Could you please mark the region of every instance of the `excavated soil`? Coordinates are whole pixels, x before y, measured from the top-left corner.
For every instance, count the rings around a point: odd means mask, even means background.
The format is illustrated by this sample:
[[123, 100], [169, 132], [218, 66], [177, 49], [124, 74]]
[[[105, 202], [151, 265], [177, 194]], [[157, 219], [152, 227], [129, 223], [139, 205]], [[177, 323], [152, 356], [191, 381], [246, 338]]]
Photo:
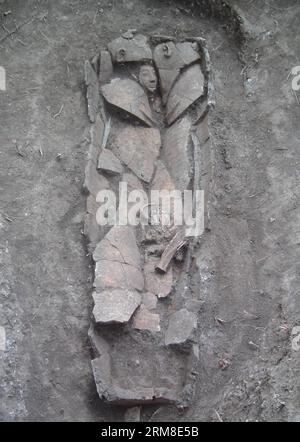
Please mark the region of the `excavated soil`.
[[86, 199], [82, 191], [86, 154], [85, 131], [88, 126], [84, 85], [83, 62], [128, 28], [136, 28], [144, 34], [166, 34], [180, 37], [201, 36], [206, 38], [212, 60], [216, 92], [216, 107], [210, 117], [211, 138], [210, 167], [203, 174], [203, 186], [208, 188], [209, 218], [198, 255], [200, 297], [203, 303], [198, 319], [200, 354], [195, 400], [189, 409], [180, 414], [174, 407], [143, 407], [142, 419], [146, 421], [300, 421], [299, 356], [296, 345], [292, 345], [294, 327], [300, 326], [299, 275], [300, 216], [299, 209], [299, 100], [292, 90], [291, 68], [300, 64], [300, 6], [297, 0], [214, 1], [96, 0], [1, 0], [0, 63], [7, 71], [7, 91], [0, 91], [0, 328], [6, 335], [6, 350], [0, 350], [0, 421], [123, 421], [124, 409], [104, 405], [97, 397], [90, 366], [90, 347], [87, 336], [91, 313], [92, 268], [82, 233]]

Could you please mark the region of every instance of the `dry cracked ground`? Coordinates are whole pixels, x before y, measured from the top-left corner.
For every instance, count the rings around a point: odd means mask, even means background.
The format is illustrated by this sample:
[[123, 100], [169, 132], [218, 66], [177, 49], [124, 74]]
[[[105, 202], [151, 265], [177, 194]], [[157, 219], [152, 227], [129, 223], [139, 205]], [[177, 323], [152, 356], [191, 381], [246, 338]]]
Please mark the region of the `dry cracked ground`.
[[199, 291], [203, 306], [198, 316], [200, 356], [195, 398], [190, 408], [181, 414], [173, 407], [143, 407], [142, 414], [143, 421], [300, 421], [299, 346], [300, 306], [300, 232], [299, 185], [300, 93], [292, 90], [293, 67], [300, 65], [300, 3], [296, 0], [213, 1], [103, 0], [1, 0], [0, 64], [7, 72], [7, 89], [0, 94], [0, 421], [123, 421], [124, 409], [106, 406], [97, 396], [90, 365], [90, 347], [87, 336], [92, 308], [92, 269], [82, 232], [85, 204], [82, 188], [86, 158], [85, 130], [88, 125], [85, 96], [83, 64], [102, 47], [128, 29], [136, 28], [144, 34], [167, 34], [179, 37], [200, 36], [206, 37], [212, 60], [216, 93], [216, 106], [210, 117], [211, 151], [209, 222], [198, 253], [199, 275]]

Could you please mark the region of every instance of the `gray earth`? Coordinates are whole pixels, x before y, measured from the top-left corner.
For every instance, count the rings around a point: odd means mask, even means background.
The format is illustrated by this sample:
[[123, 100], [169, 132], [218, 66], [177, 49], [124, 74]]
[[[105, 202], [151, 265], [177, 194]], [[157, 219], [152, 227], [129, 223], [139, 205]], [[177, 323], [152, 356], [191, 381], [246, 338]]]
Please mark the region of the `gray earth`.
[[300, 3], [296, 0], [177, 1], [157, 0], [26, 0], [1, 0], [0, 5], [1, 16], [0, 43], [0, 63], [7, 71], [7, 91], [0, 91], [0, 153], [0, 421], [124, 421], [124, 409], [104, 405], [97, 396], [91, 370], [88, 331], [92, 310], [92, 269], [82, 232], [86, 198], [82, 191], [87, 146], [85, 136], [88, 121], [86, 108], [83, 63], [111, 40], [130, 28], [137, 28], [144, 34], [166, 34], [178, 37], [201, 36], [206, 38], [212, 59], [216, 91], [216, 109], [210, 114], [211, 151], [207, 153], [212, 168], [203, 172], [203, 187], [208, 189], [209, 219], [198, 255], [201, 307], [198, 315], [200, 355], [195, 400], [189, 409], [180, 413], [173, 407], [143, 406], [141, 414], [142, 421], [300, 421], [300, 356], [295, 326], [300, 326], [300, 237], [299, 180], [300, 99], [292, 89], [292, 68], [300, 64]]

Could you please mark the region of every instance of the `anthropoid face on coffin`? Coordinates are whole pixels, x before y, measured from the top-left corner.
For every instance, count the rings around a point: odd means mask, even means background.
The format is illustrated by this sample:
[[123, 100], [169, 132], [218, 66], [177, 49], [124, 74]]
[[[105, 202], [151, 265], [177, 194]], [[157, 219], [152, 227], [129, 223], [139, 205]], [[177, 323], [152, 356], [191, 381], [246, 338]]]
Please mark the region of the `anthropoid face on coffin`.
[[141, 66], [139, 74], [139, 81], [140, 83], [148, 92], [153, 93], [157, 90], [158, 82], [157, 76], [154, 67], [150, 65], [145, 64]]

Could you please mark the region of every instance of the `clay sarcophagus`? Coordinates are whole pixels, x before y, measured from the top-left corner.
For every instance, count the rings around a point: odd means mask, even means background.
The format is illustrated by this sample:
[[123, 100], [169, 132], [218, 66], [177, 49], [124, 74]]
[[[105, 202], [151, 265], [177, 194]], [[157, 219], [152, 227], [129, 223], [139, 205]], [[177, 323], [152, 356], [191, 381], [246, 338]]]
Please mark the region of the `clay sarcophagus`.
[[[199, 190], [201, 153], [208, 148], [207, 114], [212, 104], [209, 57], [203, 39], [198, 38], [176, 41], [172, 38], [156, 36], [148, 38], [133, 31], [128, 31], [101, 50], [99, 54], [85, 64], [88, 107], [91, 127], [84, 187], [87, 194], [87, 212], [84, 231], [88, 240], [88, 245], [94, 264], [93, 318], [89, 334], [93, 351], [92, 367], [99, 396], [107, 402], [128, 405], [154, 403], [173, 403], [185, 407], [192, 397], [199, 352], [196, 339], [200, 301], [196, 286], [190, 282], [196, 270], [193, 255], [202, 231], [187, 230], [185, 225], [174, 221], [175, 208], [169, 208], [170, 222], [161, 222], [165, 214], [161, 206], [147, 200], [152, 191], [172, 192], [179, 205], [184, 192]], [[195, 210], [193, 198], [190, 210]], [[150, 208], [154, 218], [148, 216]]]

